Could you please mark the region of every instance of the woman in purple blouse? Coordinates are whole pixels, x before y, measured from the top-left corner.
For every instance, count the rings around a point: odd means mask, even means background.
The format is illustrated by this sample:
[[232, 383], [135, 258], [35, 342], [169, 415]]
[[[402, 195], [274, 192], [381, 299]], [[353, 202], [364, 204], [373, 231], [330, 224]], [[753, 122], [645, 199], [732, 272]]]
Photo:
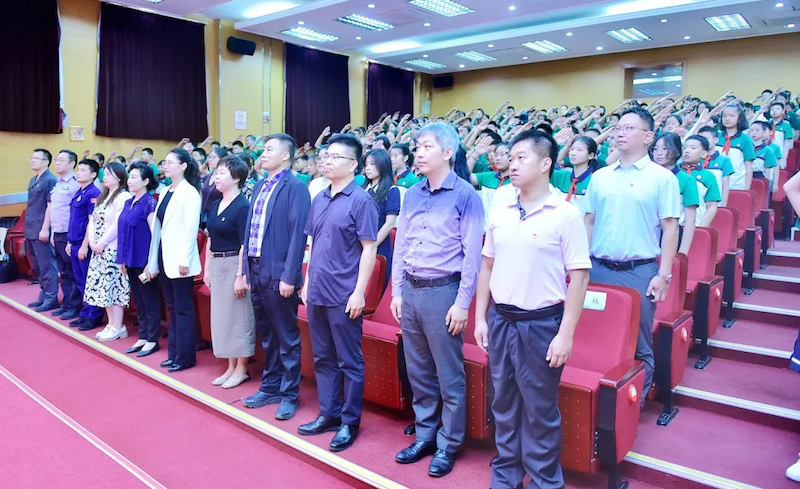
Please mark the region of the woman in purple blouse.
[[151, 229], [157, 203], [156, 198], [148, 192], [157, 188], [158, 182], [152, 169], [144, 163], [136, 162], [130, 168], [127, 182], [128, 188], [133, 197], [126, 202], [119, 219], [118, 250], [117, 261], [128, 276], [132, 295], [137, 311], [139, 326], [139, 340], [124, 353], [136, 353], [140, 357], [146, 356], [159, 350], [158, 342], [161, 313], [157, 282], [148, 281], [143, 271], [147, 263], [151, 238]]

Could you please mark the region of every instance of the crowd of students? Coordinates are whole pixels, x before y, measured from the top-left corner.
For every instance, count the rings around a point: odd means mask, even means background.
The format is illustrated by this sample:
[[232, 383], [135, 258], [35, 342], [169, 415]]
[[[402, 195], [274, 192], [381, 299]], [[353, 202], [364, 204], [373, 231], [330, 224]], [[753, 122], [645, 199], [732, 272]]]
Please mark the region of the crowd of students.
[[[335, 431], [330, 450], [341, 451], [352, 445], [359, 433], [364, 385], [361, 327], [367, 284], [379, 253], [389, 265], [385, 288], [392, 296], [391, 309], [403, 332], [405, 361], [413, 396], [415, 442], [395, 455], [398, 463], [409, 464], [433, 454], [428, 473], [439, 478], [451, 472], [464, 439], [467, 404], [462, 338], [471, 301], [476, 300], [475, 340], [488, 354], [495, 394], [493, 407], [498, 455], [492, 462], [492, 487], [519, 487], [526, 472], [539, 487], [564, 487], [559, 459], [558, 383], [568, 357], [589, 280], [637, 288], [642, 298], [636, 357], [645, 363], [645, 397], [652, 382], [654, 365], [651, 327], [656, 304], [667, 296], [675, 253], [689, 251], [696, 226], [709, 226], [731, 190], [749, 189], [754, 179], [765, 179], [773, 191], [800, 129], [795, 97], [782, 89], [767, 90], [747, 104], [729, 92], [713, 103], [688, 96], [645, 104], [631, 99], [611, 111], [596, 106], [516, 109], [506, 102], [491, 116], [480, 109], [451, 111], [443, 116], [384, 115], [371, 127], [325, 129], [315, 143], [298, 146], [290, 135], [249, 136], [222, 145], [209, 139], [196, 145], [184, 139], [157, 164], [151, 149], [136, 147], [127, 158], [59, 151], [51, 174], [51, 152], [37, 148], [32, 155], [24, 238], [39, 279], [40, 296], [28, 306], [59, 316], [84, 332], [105, 325], [96, 335], [101, 342], [127, 338], [122, 312], [134, 299], [140, 336], [125, 353], [147, 356], [159, 350], [160, 286], [168, 311], [168, 356], [160, 365], [173, 373], [195, 366], [196, 323], [192, 279], [201, 273], [211, 295], [211, 329], [215, 357], [227, 359], [227, 369], [211, 383], [227, 389], [250, 379], [246, 364], [255, 351], [255, 332], [259, 331], [266, 362], [259, 390], [243, 401], [249, 409], [277, 403], [276, 420], [292, 419], [298, 407], [300, 368], [299, 304], [306, 304], [321, 414], [298, 429], [303, 436]], [[794, 207], [800, 209], [800, 181], [794, 177], [784, 186]], [[205, 251], [197, 248], [198, 228], [209, 234]], [[790, 364], [800, 372], [800, 337]], [[58, 302], [59, 274], [64, 300]]]

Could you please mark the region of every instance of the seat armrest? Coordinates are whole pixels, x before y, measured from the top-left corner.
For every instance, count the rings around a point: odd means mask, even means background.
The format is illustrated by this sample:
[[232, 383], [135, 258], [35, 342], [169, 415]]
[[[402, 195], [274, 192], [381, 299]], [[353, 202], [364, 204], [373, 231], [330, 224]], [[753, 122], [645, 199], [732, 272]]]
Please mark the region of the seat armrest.
[[658, 319], [659, 328], [665, 328], [674, 329], [692, 318], [692, 313], [684, 310], [675, 311], [668, 314], [664, 317]]
[[639, 419], [645, 373], [643, 361], [631, 360], [618, 365], [604, 375], [600, 381], [597, 432], [598, 432], [597, 451], [601, 463], [611, 467], [621, 461], [632, 447], [635, 440], [635, 434]]
[[624, 385], [640, 371], [644, 369], [644, 362], [636, 360], [632, 360], [616, 366], [610, 371], [606, 373], [600, 381], [600, 388], [607, 388], [616, 390], [620, 388]]
[[699, 280], [698, 281], [698, 285], [704, 285], [709, 287], [713, 287], [719, 283], [723, 282], [723, 278], [717, 275], [712, 275]]

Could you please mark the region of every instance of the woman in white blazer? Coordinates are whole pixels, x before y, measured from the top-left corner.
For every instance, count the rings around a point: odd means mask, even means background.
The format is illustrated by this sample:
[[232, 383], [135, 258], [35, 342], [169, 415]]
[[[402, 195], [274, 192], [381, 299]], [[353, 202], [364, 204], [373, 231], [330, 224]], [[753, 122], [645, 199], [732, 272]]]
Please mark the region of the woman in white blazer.
[[174, 148], [168, 155], [164, 164], [164, 175], [172, 180], [171, 186], [161, 191], [153, 224], [146, 280], [151, 280], [161, 271], [160, 281], [169, 314], [168, 337], [168, 359], [160, 363], [171, 372], [176, 372], [195, 366], [196, 324], [193, 297], [193, 277], [201, 273], [201, 267], [197, 244], [201, 207], [199, 166], [188, 152], [181, 148]]

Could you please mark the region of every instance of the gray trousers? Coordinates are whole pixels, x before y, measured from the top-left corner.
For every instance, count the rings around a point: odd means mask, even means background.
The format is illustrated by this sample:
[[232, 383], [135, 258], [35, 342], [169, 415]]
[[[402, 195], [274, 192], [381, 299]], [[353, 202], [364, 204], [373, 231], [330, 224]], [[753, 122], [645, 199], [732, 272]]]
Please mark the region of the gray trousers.
[[558, 409], [559, 385], [563, 367], [551, 368], [546, 358], [548, 347], [558, 332], [561, 324], [562, 314], [543, 319], [510, 321], [498, 313], [493, 304], [488, 313], [489, 334], [488, 342], [489, 362], [494, 390], [492, 409], [495, 420], [495, 438], [498, 454], [492, 461], [491, 489], [512, 489], [521, 488], [525, 472], [532, 478], [529, 486], [545, 489], [564, 487], [563, 473], [559, 460], [562, 434], [560, 413]]
[[44, 302], [53, 300], [58, 301], [58, 274], [56, 261], [54, 251], [50, 242], [42, 242], [37, 239], [26, 239], [26, 248], [32, 259], [36, 274], [39, 280], [40, 292], [38, 299]]
[[445, 322], [447, 312], [456, 300], [459, 283], [435, 287], [414, 288], [408, 282], [404, 282], [401, 325], [406, 365], [413, 396], [412, 404], [415, 414], [416, 440], [428, 442], [435, 439], [438, 448], [453, 454], [459, 450], [464, 439], [466, 424], [466, 380], [463, 353], [463, 332], [455, 336], [451, 335]]
[[641, 309], [639, 327], [635, 358], [644, 362], [645, 370], [645, 382], [641, 400], [644, 401], [652, 383], [654, 368], [653, 338], [652, 333], [656, 305], [646, 294], [650, 281], [657, 275], [659, 267], [658, 263], [653, 263], [640, 266], [628, 271], [617, 271], [609, 269], [593, 258], [589, 277], [592, 282], [631, 287], [637, 290], [641, 297]]

